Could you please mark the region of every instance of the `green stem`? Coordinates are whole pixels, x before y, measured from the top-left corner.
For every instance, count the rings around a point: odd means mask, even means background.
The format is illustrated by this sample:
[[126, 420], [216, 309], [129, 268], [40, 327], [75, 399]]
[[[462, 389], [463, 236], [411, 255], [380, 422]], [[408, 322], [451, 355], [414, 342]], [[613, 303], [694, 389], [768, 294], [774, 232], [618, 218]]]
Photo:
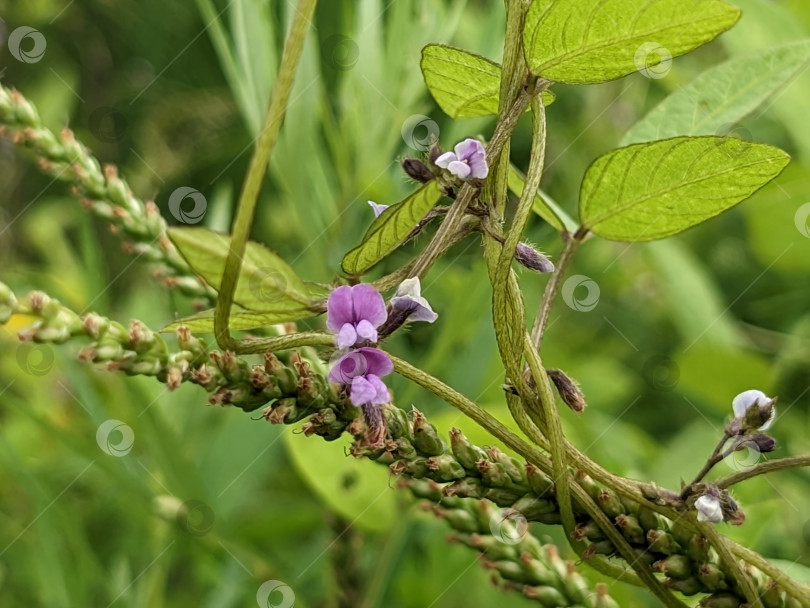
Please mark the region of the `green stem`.
[[232, 231], [232, 238], [216, 305], [214, 326], [217, 343], [222, 349], [234, 349], [237, 345], [230, 335], [229, 319], [235, 291], [252, 224], [260, 190], [286, 111], [293, 86], [295, 75], [317, 0], [299, 0], [285, 45], [276, 82], [274, 86], [264, 125], [259, 135], [240, 196], [237, 213]]
[[720, 488], [727, 488], [735, 484], [765, 473], [786, 469], [810, 466], [810, 455], [798, 456], [768, 461], [761, 463], [746, 471], [742, 471], [732, 474], [717, 481], [715, 485]]
[[273, 352], [305, 346], [330, 346], [334, 345], [334, 335], [322, 332], [303, 332], [265, 338], [252, 339], [243, 341], [236, 345], [235, 351], [240, 354], [252, 354], [269, 352]]
[[733, 554], [728, 544], [728, 540], [719, 533], [715, 528], [713, 524], [707, 523], [697, 523], [698, 527], [701, 533], [706, 537], [717, 552], [721, 561], [725, 566], [728, 572], [738, 584], [751, 608], [762, 608], [762, 604], [753, 582], [742, 566], [739, 561]]

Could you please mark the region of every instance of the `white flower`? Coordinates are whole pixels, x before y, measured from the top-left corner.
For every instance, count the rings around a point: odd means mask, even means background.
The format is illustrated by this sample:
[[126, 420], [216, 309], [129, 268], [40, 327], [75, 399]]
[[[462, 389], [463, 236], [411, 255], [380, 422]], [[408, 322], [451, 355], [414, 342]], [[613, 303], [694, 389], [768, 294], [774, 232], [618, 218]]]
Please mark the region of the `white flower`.
[[720, 502], [718, 499], [708, 495], [702, 495], [695, 501], [695, 507], [698, 513], [697, 517], [698, 521], [702, 522], [721, 523], [724, 519], [722, 509]]
[[391, 304], [394, 309], [407, 310], [411, 311], [408, 317], [408, 321], [421, 321], [432, 323], [438, 318], [438, 314], [434, 312], [426, 299], [421, 296], [421, 285], [418, 277], [412, 277], [401, 282], [391, 300]]
[[770, 413], [770, 417], [756, 430], [765, 431], [772, 425], [776, 415], [776, 407], [772, 404], [773, 400], [760, 391], [751, 389], [738, 394], [733, 400], [732, 405], [736, 419], [741, 419], [745, 418], [747, 410], [752, 407], [756, 407], [771, 406]]
[[369, 200], [368, 203], [371, 207], [376, 218], [384, 211], [389, 207], [389, 205], [379, 204], [373, 201]]

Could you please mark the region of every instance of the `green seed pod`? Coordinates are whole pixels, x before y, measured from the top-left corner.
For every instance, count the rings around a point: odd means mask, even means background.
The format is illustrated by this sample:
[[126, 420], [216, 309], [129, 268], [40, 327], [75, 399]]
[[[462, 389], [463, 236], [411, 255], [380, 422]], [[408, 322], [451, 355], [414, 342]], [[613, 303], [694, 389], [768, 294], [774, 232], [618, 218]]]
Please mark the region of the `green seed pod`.
[[692, 576], [693, 572], [693, 562], [688, 558], [682, 555], [674, 554], [654, 563], [654, 569], [665, 574], [672, 579], [684, 580]]
[[439, 436], [434, 426], [427, 421], [423, 414], [414, 408], [413, 413], [413, 429], [414, 445], [419, 452], [427, 456], [432, 456], [442, 454], [446, 451], [446, 446]]
[[578, 525], [573, 532], [572, 535], [575, 540], [582, 540], [587, 539], [593, 541], [605, 539], [605, 534], [594, 520], [588, 520], [588, 521]]
[[406, 460], [414, 459], [418, 454], [412, 444], [404, 438], [399, 438], [395, 440], [396, 447], [394, 451], [397, 457]]
[[550, 513], [555, 513], [558, 508], [556, 502], [546, 499], [539, 498], [532, 494], [527, 494], [513, 503], [512, 507], [522, 513], [527, 520], [534, 521], [541, 517]]
[[520, 582], [530, 582], [520, 566], [517, 562], [519, 555], [518, 549], [514, 546], [503, 542], [501, 539], [489, 534], [482, 534], [474, 533], [468, 536], [468, 545], [486, 554], [487, 558], [499, 562], [506, 559], [516, 567], [513, 571], [520, 573], [520, 578], [517, 579], [510, 576], [510, 580], [517, 580]]
[[531, 488], [537, 495], [542, 497], [547, 494], [551, 495], [554, 491], [554, 484], [550, 477], [549, 477], [538, 468], [530, 463], [527, 462], [524, 466], [527, 480]]
[[523, 469], [518, 461], [504, 453], [495, 447], [490, 447], [487, 451], [492, 461], [501, 465], [513, 483], [520, 485], [526, 485], [527, 481]]
[[680, 592], [687, 596], [695, 595], [703, 590], [703, 587], [699, 580], [693, 576], [683, 579], [666, 581], [666, 586], [672, 589]]
[[778, 585], [775, 581], [770, 580], [766, 585], [765, 592], [761, 594], [760, 598], [763, 604], [764, 608], [782, 608], [783, 604], [782, 599], [782, 592]]
[[481, 499], [486, 491], [480, 479], [470, 477], [466, 477], [444, 487], [444, 494], [447, 496], [454, 496]]
[[594, 604], [594, 608], [620, 608], [619, 604], [608, 595], [608, 587], [603, 583], [598, 583], [596, 586], [596, 598]]
[[666, 555], [672, 555], [681, 552], [681, 548], [670, 533], [654, 529], [652, 529], [647, 532], [647, 540], [649, 547], [652, 551]]
[[689, 542], [684, 548], [685, 550], [685, 554], [696, 562], [701, 563], [708, 562], [710, 557], [710, 551], [711, 547], [707, 538], [699, 534], [693, 534]]
[[494, 488], [490, 488], [484, 493], [484, 497], [490, 500], [501, 507], [510, 507], [520, 496], [509, 490], [495, 487]]
[[450, 432], [450, 441], [452, 451], [458, 461], [470, 475], [480, 476], [476, 462], [488, 457], [486, 452], [482, 449], [470, 442], [459, 429], [453, 428]]
[[481, 459], [477, 464], [478, 471], [484, 481], [485, 485], [497, 487], [511, 486], [511, 480], [508, 476], [503, 466], [497, 463]]
[[712, 591], [724, 590], [728, 588], [723, 571], [717, 566], [717, 565], [710, 563], [699, 564], [697, 571], [697, 578], [704, 584], [706, 588]]
[[556, 584], [558, 580], [556, 574], [551, 571], [548, 566], [538, 559], [534, 557], [525, 550], [520, 555], [520, 561], [523, 569], [526, 574], [528, 581], [531, 585], [547, 585], [552, 586]]
[[417, 478], [427, 477], [429, 471], [426, 458], [419, 456], [409, 461], [405, 462], [404, 473]]
[[621, 502], [611, 490], [603, 489], [598, 492], [597, 502], [604, 513], [610, 517], [615, 518], [625, 513], [625, 509]]
[[636, 517], [629, 515], [620, 515], [615, 518], [615, 522], [624, 536], [631, 544], [638, 545], [645, 545], [646, 536]]
[[426, 460], [426, 464], [428, 471], [427, 477], [439, 482], [445, 482], [452, 481], [464, 478], [466, 475], [464, 468], [459, 464], [451, 454], [444, 454], [437, 456], [432, 456]]
[[662, 520], [658, 514], [648, 507], [641, 505], [638, 510], [637, 516], [640, 524], [646, 531], [655, 530], [666, 530], [663, 524]]
[[549, 586], [531, 586], [527, 585], [523, 587], [523, 594], [528, 598], [538, 600], [544, 606], [552, 608], [560, 606], [570, 605], [570, 603], [556, 588]]
[[740, 608], [742, 601], [738, 596], [728, 593], [719, 592], [721, 593], [715, 593], [710, 596], [703, 598], [699, 605], [702, 608]]
[[442, 498], [442, 490], [441, 486], [431, 480], [423, 479], [407, 479], [406, 484], [411, 493], [418, 498], [426, 499], [437, 504]]
[[471, 514], [461, 509], [446, 509], [437, 507], [433, 510], [435, 515], [444, 519], [455, 529], [464, 532], [477, 532], [478, 528], [478, 524]]
[[671, 533], [677, 542], [684, 548], [688, 548], [693, 538], [696, 536], [694, 532], [685, 527], [682, 522], [676, 520], [672, 522], [670, 529]]
[[598, 503], [600, 495], [600, 489], [593, 479], [585, 473], [578, 470], [576, 473], [576, 480], [592, 499]]
[[607, 540], [601, 540], [590, 543], [585, 549], [584, 556], [589, 557], [595, 555], [611, 555], [615, 553], [615, 548], [611, 541]]
[[393, 439], [399, 439], [401, 438], [411, 440], [410, 426], [406, 412], [400, 408], [389, 404], [386, 404], [381, 406], [389, 433]]

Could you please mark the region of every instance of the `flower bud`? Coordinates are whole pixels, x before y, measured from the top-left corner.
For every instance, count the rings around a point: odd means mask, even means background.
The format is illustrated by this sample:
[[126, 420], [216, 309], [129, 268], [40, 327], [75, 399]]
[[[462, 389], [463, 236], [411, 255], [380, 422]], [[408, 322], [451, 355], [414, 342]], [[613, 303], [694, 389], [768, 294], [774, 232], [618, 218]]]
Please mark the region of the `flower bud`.
[[450, 439], [452, 451], [458, 461], [469, 474], [478, 475], [477, 462], [482, 459], [486, 459], [487, 455], [485, 451], [471, 443], [458, 428], [453, 428], [450, 432]]
[[414, 445], [419, 452], [429, 456], [443, 454], [446, 448], [433, 425], [428, 422], [423, 414], [414, 408], [413, 413], [413, 429]]
[[561, 399], [573, 412], [583, 412], [587, 406], [582, 392], [577, 383], [561, 370], [557, 369], [551, 369], [546, 372], [557, 389]]
[[671, 534], [662, 530], [654, 529], [650, 529], [647, 533], [646, 537], [649, 547], [653, 551], [666, 555], [671, 555], [679, 552], [680, 548]]
[[704, 598], [699, 605], [702, 608], [739, 608], [742, 604], [742, 600], [735, 594], [720, 592]]
[[696, 594], [703, 590], [702, 584], [700, 582], [696, 577], [692, 576], [681, 580], [669, 580], [664, 583], [669, 588], [679, 592], [687, 596], [695, 595]]
[[526, 243], [520, 242], [516, 247], [514, 255], [515, 260], [528, 269], [541, 273], [550, 273], [554, 271], [555, 267], [553, 263], [542, 253]]
[[426, 165], [420, 160], [413, 158], [405, 158], [402, 162], [402, 167], [408, 176], [417, 182], [426, 183], [434, 179], [434, 175]]
[[433, 456], [427, 459], [426, 464], [429, 472], [427, 476], [432, 479], [438, 482], [445, 482], [454, 481], [466, 477], [466, 472], [462, 466], [458, 463], [452, 455], [448, 454], [440, 454], [442, 455]]
[[636, 517], [623, 514], [616, 517], [615, 520], [616, 525], [621, 530], [622, 534], [631, 544], [640, 545], [644, 544], [646, 536]]
[[675, 554], [669, 556], [664, 559], [655, 562], [654, 567], [655, 570], [663, 573], [670, 578], [682, 580], [689, 578], [692, 574], [692, 563], [690, 559], [682, 555]]

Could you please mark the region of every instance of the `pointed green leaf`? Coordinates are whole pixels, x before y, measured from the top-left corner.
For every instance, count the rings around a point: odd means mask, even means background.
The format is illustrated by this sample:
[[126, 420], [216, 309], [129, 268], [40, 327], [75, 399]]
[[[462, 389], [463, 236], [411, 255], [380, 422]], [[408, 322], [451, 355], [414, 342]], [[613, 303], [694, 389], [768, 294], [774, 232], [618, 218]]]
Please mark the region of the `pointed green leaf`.
[[[430, 44], [423, 48], [420, 65], [426, 85], [437, 103], [447, 115], [453, 118], [465, 118], [498, 114], [501, 73], [501, 66], [483, 57], [457, 48], [436, 44]], [[550, 105], [556, 96], [549, 91], [544, 91], [543, 96], [544, 105]]]
[[732, 26], [740, 17], [739, 9], [721, 0], [582, 0], [534, 0], [527, 14], [524, 35], [524, 49], [527, 63], [531, 73], [553, 81], [577, 84], [588, 84], [609, 81], [640, 70], [657, 77], [656, 64], [666, 68], [671, 58], [684, 54], [709, 41]]
[[[233, 301], [249, 310], [267, 312], [290, 309], [292, 304], [304, 309], [313, 303], [307, 285], [298, 277], [293, 269], [276, 254], [258, 243], [248, 242]], [[218, 290], [223, 275], [230, 242], [230, 236], [217, 233], [201, 227], [184, 227], [168, 229], [169, 237], [192, 268], [198, 274], [214, 289]]]
[[[554, 201], [544, 193], [539, 192], [535, 194], [533, 206], [533, 211], [559, 232], [567, 231], [572, 232], [576, 230], [578, 226], [576, 222]], [[508, 176], [508, 188], [519, 197], [522, 195], [525, 182], [525, 177], [515, 166], [510, 164]]]
[[[301, 308], [296, 302], [291, 304], [299, 307], [269, 312], [259, 312], [249, 311], [235, 305], [229, 319], [229, 329], [234, 330], [248, 330], [286, 322], [294, 321], [312, 316], [316, 313], [307, 308]], [[160, 332], [173, 332], [180, 326], [186, 326], [194, 333], [214, 333], [214, 317], [215, 309], [210, 309], [178, 320], [162, 328]]]
[[733, 138], [711, 137], [679, 137], [666, 140], [637, 144], [614, 150], [600, 157], [588, 168], [581, 187], [580, 216], [583, 225], [604, 238], [623, 241], [650, 241], [675, 234], [717, 215], [745, 199], [778, 175], [789, 161], [789, 155], [778, 148]]
[[375, 229], [367, 234], [361, 244], [347, 253], [343, 258], [342, 267], [345, 272], [352, 275], [362, 274], [400, 245], [423, 217], [435, 206], [441, 196], [438, 184], [432, 180], [406, 199], [384, 211], [379, 217], [380, 221]]
[[770, 48], [762, 51], [733, 58], [704, 72], [686, 86], [678, 89], [658, 105], [630, 129], [621, 140], [622, 146], [645, 141], [649, 141], [682, 135], [724, 135], [740, 120], [760, 106], [773, 94], [784, 87], [810, 64], [810, 40]]

